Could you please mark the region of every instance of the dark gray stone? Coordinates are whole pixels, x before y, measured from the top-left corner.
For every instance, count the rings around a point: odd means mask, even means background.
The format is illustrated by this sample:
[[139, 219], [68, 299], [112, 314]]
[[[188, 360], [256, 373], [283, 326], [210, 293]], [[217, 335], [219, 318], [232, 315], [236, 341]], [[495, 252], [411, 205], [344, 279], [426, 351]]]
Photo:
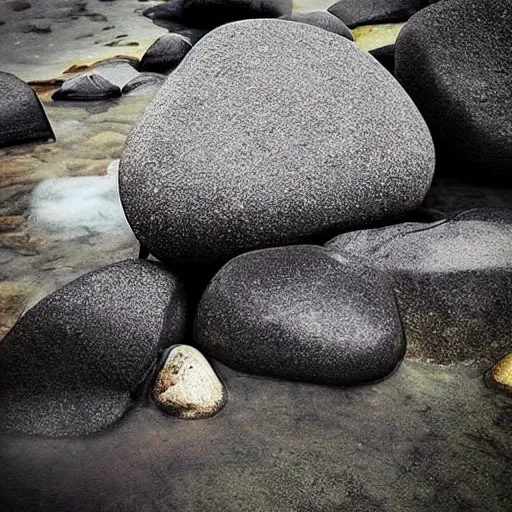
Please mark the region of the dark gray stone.
[[440, 0], [341, 0], [330, 7], [328, 11], [337, 17], [351, 28], [362, 25], [367, 25], [383, 23], [394, 23], [406, 21], [417, 12], [426, 7]]
[[59, 436], [88, 434], [106, 427], [118, 420], [131, 404], [131, 396], [155, 363], [159, 350], [183, 340], [185, 320], [185, 302], [181, 286], [176, 277], [157, 263], [138, 260], [127, 260], [86, 274], [45, 298], [22, 317], [0, 345], [0, 431], [39, 435]]
[[138, 76], [131, 80], [123, 87], [122, 92], [123, 95], [128, 94], [134, 94], [147, 91], [149, 89], [159, 88], [165, 80], [165, 75], [156, 73], [151, 73], [142, 73]]
[[83, 74], [70, 78], [63, 83], [60, 89], [53, 94], [52, 99], [57, 100], [96, 100], [120, 96], [124, 87], [132, 80], [139, 78], [140, 74], [127, 59], [113, 59], [97, 65], [89, 71]]
[[282, 16], [281, 19], [291, 21], [303, 23], [318, 27], [341, 36], [345, 37], [351, 41], [353, 41], [353, 35], [349, 29], [339, 18], [328, 12], [324, 11], [319, 11], [315, 12], [298, 13]]
[[256, 251], [238, 256], [223, 267], [210, 283], [199, 305], [195, 325], [195, 340], [206, 354], [240, 371], [284, 378], [328, 384], [347, 385], [380, 379], [388, 375], [400, 362], [405, 351], [405, 342], [397, 307], [392, 289], [380, 273], [349, 258], [343, 257], [317, 246], [291, 246]]
[[385, 67], [390, 73], [394, 75], [395, 61], [395, 45], [393, 44], [371, 50], [369, 53]]
[[434, 151], [427, 127], [408, 96], [388, 72], [369, 55], [344, 38], [309, 25], [278, 20], [254, 20], [224, 25], [201, 40], [168, 78], [127, 139], [120, 166], [120, 193], [126, 216], [141, 244], [163, 262], [215, 264], [249, 250], [329, 238], [341, 230], [400, 216], [419, 207], [430, 185], [434, 166]]
[[425, 117], [434, 139], [438, 161], [438, 171], [489, 184], [512, 186], [512, 96], [509, 91], [512, 78], [512, 11], [509, 3], [498, 0], [452, 0], [439, 3], [423, 11], [410, 20], [399, 35], [396, 44], [396, 76]]
[[183, 59], [192, 47], [191, 41], [178, 34], [168, 34], [161, 37], [150, 46], [144, 55], [141, 60], [140, 67], [141, 71], [149, 71], [161, 73], [165, 73], [173, 70]]
[[214, 28], [223, 24], [235, 21], [253, 18], [274, 18], [291, 13], [292, 7], [292, 0], [179, 0], [175, 2], [169, 2], [168, 12], [172, 12], [174, 16], [179, 18], [192, 27], [210, 28]]
[[37, 96], [30, 86], [10, 73], [0, 72], [0, 88], [1, 92], [0, 101], [0, 147], [10, 146], [20, 144], [34, 142], [46, 142], [55, 140], [55, 136], [42, 106]]
[[343, 234], [325, 244], [329, 248], [356, 257], [390, 276], [398, 301], [405, 330], [410, 357], [442, 363], [464, 362], [476, 359], [496, 361], [509, 352], [512, 327], [512, 210], [482, 209], [463, 212], [447, 220], [426, 224], [411, 223]]

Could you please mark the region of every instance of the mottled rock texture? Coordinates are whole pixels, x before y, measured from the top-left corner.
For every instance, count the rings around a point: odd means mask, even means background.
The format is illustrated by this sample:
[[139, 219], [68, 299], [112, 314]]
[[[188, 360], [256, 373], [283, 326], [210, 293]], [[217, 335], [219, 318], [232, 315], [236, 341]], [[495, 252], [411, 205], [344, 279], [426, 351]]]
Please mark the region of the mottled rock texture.
[[349, 29], [339, 18], [328, 12], [324, 11], [319, 11], [315, 12], [297, 13], [289, 15], [282, 16], [281, 19], [291, 21], [303, 23], [311, 25], [345, 37], [351, 41], [353, 41], [353, 35]]
[[512, 185], [512, 97], [510, 90], [512, 75], [512, 11], [509, 3], [498, 0], [451, 0], [441, 2], [419, 13], [407, 23], [396, 42], [396, 77], [412, 98], [426, 119], [435, 142], [439, 172], [454, 174], [484, 183]]
[[127, 218], [140, 242], [162, 261], [207, 264], [219, 263], [252, 249], [327, 239], [344, 229], [400, 216], [419, 207], [430, 185], [434, 167], [434, 151], [428, 129], [413, 103], [389, 73], [371, 57], [346, 39], [306, 24], [275, 20], [253, 20], [223, 25], [198, 42], [161, 88], [128, 137], [120, 167], [120, 194]]
[[186, 345], [179, 345], [171, 348], [167, 356], [163, 367], [158, 374], [153, 390], [153, 398], [160, 407], [171, 414], [184, 419], [200, 419], [210, 417], [216, 414], [226, 404], [227, 396], [225, 388], [206, 358], [196, 348]]
[[0, 88], [1, 92], [0, 103], [0, 147], [10, 146], [20, 144], [34, 142], [46, 142], [50, 140], [55, 140], [55, 136], [42, 106], [37, 96], [30, 86], [12, 74], [0, 71]]
[[408, 345], [408, 354], [412, 357], [442, 363], [449, 363], [482, 359], [495, 361], [509, 352], [512, 326], [512, 211], [495, 209], [468, 210], [447, 220], [427, 224], [411, 223], [343, 234], [326, 244], [328, 248], [350, 255], [387, 273], [392, 280], [399, 305]]
[[288, 379], [340, 385], [347, 385], [380, 379], [392, 372], [402, 358], [405, 350], [405, 341], [396, 303], [391, 287], [379, 272], [361, 264], [354, 259], [341, 256], [318, 246], [291, 246], [250, 252], [237, 257], [224, 266], [210, 283], [199, 305], [195, 323], [195, 340], [205, 353], [238, 370]]
[[185, 321], [185, 302], [180, 284], [175, 276], [155, 262], [127, 260], [86, 274], [45, 298], [22, 317], [0, 345], [0, 431], [54, 436], [81, 435], [97, 431], [111, 424], [121, 416], [131, 404], [131, 396], [154, 365], [159, 350], [183, 340]]

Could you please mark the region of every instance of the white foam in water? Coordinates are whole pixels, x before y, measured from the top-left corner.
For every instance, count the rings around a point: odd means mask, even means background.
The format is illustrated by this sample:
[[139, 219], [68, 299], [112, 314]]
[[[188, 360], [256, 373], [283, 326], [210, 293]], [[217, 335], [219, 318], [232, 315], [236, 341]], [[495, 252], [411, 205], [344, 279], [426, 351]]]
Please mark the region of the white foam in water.
[[123, 234], [132, 232], [127, 222], [120, 202], [118, 190], [118, 172], [119, 160], [110, 163], [106, 176], [100, 176], [64, 178], [48, 180], [41, 183], [34, 189], [31, 199], [31, 213], [29, 219], [31, 231], [42, 232], [55, 235], [72, 236], [87, 234], [110, 233]]

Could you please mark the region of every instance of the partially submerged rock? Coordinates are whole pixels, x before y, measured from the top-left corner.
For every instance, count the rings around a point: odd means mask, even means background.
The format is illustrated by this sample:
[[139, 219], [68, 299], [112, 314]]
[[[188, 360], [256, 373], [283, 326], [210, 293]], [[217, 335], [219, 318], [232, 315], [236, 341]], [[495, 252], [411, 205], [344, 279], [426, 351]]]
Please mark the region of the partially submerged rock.
[[156, 380], [153, 391], [153, 396], [158, 405], [168, 412], [181, 418], [192, 419], [206, 418], [215, 415], [226, 404], [227, 396], [225, 388], [206, 358], [195, 348], [185, 345], [178, 345], [170, 349], [164, 365]]
[[149, 71], [161, 73], [165, 73], [173, 70], [183, 59], [192, 47], [192, 43], [186, 38], [178, 34], [166, 34], [153, 43], [148, 49], [141, 60], [140, 67], [141, 71]]
[[132, 403], [132, 395], [154, 366], [159, 350], [182, 341], [185, 327], [186, 307], [181, 284], [175, 276], [155, 262], [126, 260], [86, 274], [48, 296], [27, 312], [0, 344], [0, 431], [38, 435], [59, 436], [88, 434], [107, 427], [120, 418]]
[[434, 168], [434, 149], [426, 125], [407, 94], [380, 64], [345, 38], [305, 24], [276, 20], [253, 20], [229, 24], [214, 31], [196, 44], [179, 67], [171, 74], [135, 126], [127, 140], [120, 164], [120, 195], [128, 221], [140, 242], [161, 261], [177, 263], [218, 264], [251, 249], [328, 239], [333, 233], [406, 214], [420, 205], [430, 185]]
[[200, 302], [195, 322], [194, 337], [200, 348], [208, 355], [240, 371], [289, 379], [337, 385], [349, 385], [381, 379], [391, 373], [400, 362], [405, 351], [405, 341], [397, 306], [391, 287], [379, 272], [359, 263], [355, 258], [348, 258], [316, 246], [288, 246], [245, 253], [226, 264], [211, 281]]
[[0, 147], [11, 146], [26, 143], [55, 141], [55, 136], [44, 110], [37, 96], [30, 86], [12, 74], [0, 71]]
[[406, 334], [409, 357], [445, 364], [482, 359], [495, 361], [510, 351], [512, 322], [512, 210], [484, 209], [466, 211], [447, 220], [424, 224], [410, 223], [342, 234], [325, 245], [343, 255], [350, 255], [388, 274], [396, 294]]

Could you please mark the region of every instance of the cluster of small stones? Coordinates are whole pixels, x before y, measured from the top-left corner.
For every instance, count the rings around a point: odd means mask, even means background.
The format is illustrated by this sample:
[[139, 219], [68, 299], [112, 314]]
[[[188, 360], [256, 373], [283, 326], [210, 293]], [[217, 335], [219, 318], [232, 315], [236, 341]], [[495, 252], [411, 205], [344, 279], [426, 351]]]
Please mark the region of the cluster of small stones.
[[[227, 402], [227, 391], [206, 358], [196, 348], [183, 344], [189, 338], [209, 357], [244, 372], [294, 380], [344, 386], [377, 381], [394, 372], [408, 350], [410, 357], [441, 363], [501, 359], [488, 376], [501, 389], [511, 390], [510, 311], [512, 304], [512, 212], [495, 210], [474, 210], [428, 222], [401, 222], [421, 207], [436, 172], [455, 172], [495, 186], [510, 182], [512, 119], [507, 85], [510, 72], [510, 14], [499, 0], [451, 0], [420, 11], [417, 0], [378, 1], [342, 0], [323, 13], [292, 14], [290, 0], [227, 0], [221, 4], [207, 0], [170, 1], [145, 11], [145, 16], [180, 28], [156, 41], [137, 65], [125, 58], [103, 63], [62, 83], [53, 100], [96, 100], [129, 94], [148, 86], [160, 88], [127, 139], [119, 167], [119, 193], [127, 219], [139, 241], [157, 261], [125, 261], [91, 272], [45, 298], [22, 317], [0, 346], [0, 430], [54, 436], [90, 434], [115, 422], [127, 411], [156, 372], [151, 395], [158, 406], [181, 418], [206, 418], [218, 413]], [[39, 99], [25, 83], [10, 74], [0, 73], [0, 87], [10, 93], [0, 98], [0, 146], [55, 139]], [[372, 23], [407, 21], [396, 45], [370, 54], [356, 48], [350, 28]], [[195, 310], [188, 285], [202, 275], [209, 281]], [[186, 330], [194, 314], [193, 334]], [[491, 76], [480, 82], [481, 69]]]

